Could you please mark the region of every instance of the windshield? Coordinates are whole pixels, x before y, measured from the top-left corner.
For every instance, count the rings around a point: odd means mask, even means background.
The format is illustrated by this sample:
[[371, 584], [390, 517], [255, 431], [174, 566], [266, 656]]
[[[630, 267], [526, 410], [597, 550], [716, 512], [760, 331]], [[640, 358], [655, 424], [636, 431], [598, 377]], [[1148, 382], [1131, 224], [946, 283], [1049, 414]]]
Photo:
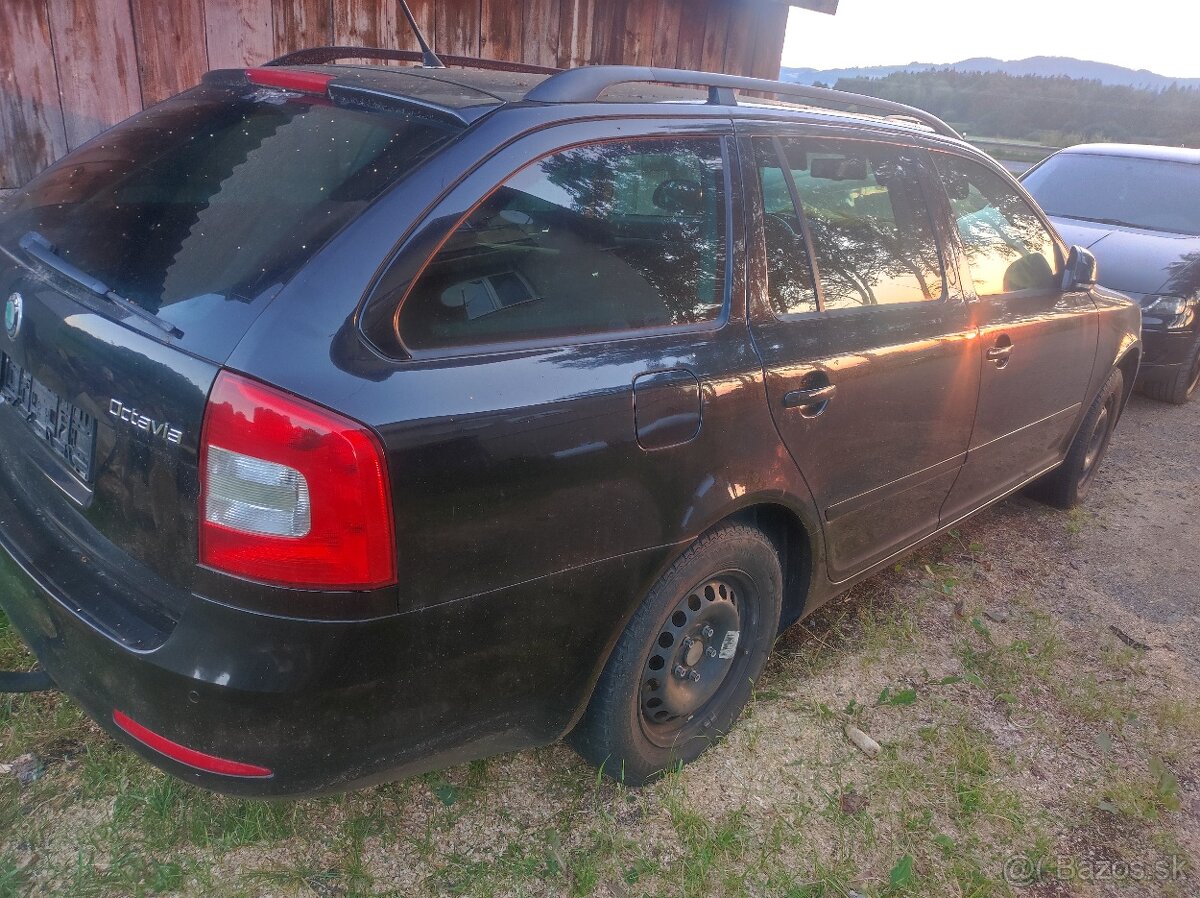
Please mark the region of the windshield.
[[391, 184], [405, 175], [455, 132], [442, 124], [397, 113], [336, 106], [326, 98], [250, 87], [222, 88], [205, 86], [155, 107], [96, 139], [42, 175], [8, 205], [0, 229], [0, 243], [14, 251], [26, 234], [39, 234], [60, 259], [150, 312], [172, 307], [172, 320], [189, 315], [178, 307], [195, 299], [193, 313], [211, 313], [214, 303], [249, 302], [287, 281], [329, 238]]
[[1023, 184], [1049, 215], [1181, 234], [1200, 235], [1200, 165], [1119, 156], [1066, 153], [1055, 156], [1024, 178]]

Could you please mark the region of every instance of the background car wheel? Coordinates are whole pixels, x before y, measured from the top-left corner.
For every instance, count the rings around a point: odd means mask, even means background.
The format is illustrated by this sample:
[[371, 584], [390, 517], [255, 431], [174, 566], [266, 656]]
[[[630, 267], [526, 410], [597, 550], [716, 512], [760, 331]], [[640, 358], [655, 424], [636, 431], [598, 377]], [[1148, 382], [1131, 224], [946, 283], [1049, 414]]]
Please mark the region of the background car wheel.
[[1115, 369], [1094, 401], [1077, 434], [1062, 465], [1036, 483], [1031, 491], [1036, 498], [1058, 508], [1069, 509], [1079, 503], [1087, 493], [1106, 452], [1121, 411], [1124, 388], [1124, 378], [1121, 370]]
[[754, 682], [761, 673], [777, 633], [782, 601], [782, 572], [776, 549], [766, 535], [751, 527], [728, 524], [700, 539], [660, 578], [628, 624], [604, 670], [585, 715], [568, 739], [578, 752], [608, 776], [631, 785], [641, 785], [678, 764], [695, 759], [731, 728], [750, 696]]
[[1186, 363], [1170, 376], [1146, 381], [1141, 385], [1140, 391], [1149, 398], [1159, 401], [1179, 405], [1187, 403], [1200, 387], [1200, 337], [1198, 337], [1190, 352]]

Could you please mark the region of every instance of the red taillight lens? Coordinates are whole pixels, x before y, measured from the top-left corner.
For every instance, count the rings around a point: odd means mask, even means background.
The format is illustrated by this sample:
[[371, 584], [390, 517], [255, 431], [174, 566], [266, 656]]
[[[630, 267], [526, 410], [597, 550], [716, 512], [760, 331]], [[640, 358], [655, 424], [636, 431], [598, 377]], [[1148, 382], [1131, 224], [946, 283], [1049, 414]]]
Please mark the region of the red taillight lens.
[[265, 778], [273, 775], [270, 769], [256, 765], [225, 759], [189, 748], [166, 738], [148, 729], [120, 711], [114, 710], [112, 716], [113, 722], [131, 737], [157, 752], [176, 761], [200, 770], [230, 776], [256, 778]]
[[229, 372], [221, 372], [214, 385], [205, 414], [201, 444], [200, 562], [210, 568], [269, 584], [305, 589], [366, 590], [395, 584], [397, 578], [391, 498], [382, 445], [364, 426], [293, 396]]
[[246, 69], [246, 76], [250, 83], [282, 89], [322, 95], [326, 94], [329, 82], [333, 80], [333, 76], [326, 74], [282, 69], [262, 68]]

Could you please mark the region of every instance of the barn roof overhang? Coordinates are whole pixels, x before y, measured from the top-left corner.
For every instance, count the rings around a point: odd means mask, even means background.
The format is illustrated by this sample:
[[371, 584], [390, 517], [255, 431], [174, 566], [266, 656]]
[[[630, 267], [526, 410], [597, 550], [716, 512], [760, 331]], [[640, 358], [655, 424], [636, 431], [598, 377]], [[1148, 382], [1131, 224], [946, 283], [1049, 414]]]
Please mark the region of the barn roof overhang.
[[836, 14], [839, 0], [789, 0], [788, 5], [795, 7], [816, 11], [832, 15]]

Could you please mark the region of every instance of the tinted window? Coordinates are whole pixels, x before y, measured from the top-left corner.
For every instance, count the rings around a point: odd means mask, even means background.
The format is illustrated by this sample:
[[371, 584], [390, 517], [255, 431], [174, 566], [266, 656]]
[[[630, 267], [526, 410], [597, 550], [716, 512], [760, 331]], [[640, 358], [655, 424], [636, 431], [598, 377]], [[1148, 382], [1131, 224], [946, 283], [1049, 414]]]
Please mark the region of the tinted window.
[[764, 205], [764, 229], [767, 269], [767, 295], [772, 310], [778, 315], [798, 314], [816, 311], [818, 307], [812, 271], [800, 221], [782, 165], [772, 140], [759, 138], [754, 141], [758, 170]]
[[423, 350], [585, 335], [694, 324], [716, 320], [723, 311], [726, 257], [724, 174], [721, 141], [717, 138], [620, 140], [573, 148], [543, 158], [515, 174], [488, 197], [448, 239], [402, 304], [399, 332], [407, 348]]
[[1108, 155], [1065, 153], [1053, 157], [1025, 178], [1024, 185], [1047, 213], [1053, 216], [1126, 225], [1138, 228], [1200, 236], [1200, 165]]
[[944, 294], [944, 278], [940, 255], [919, 178], [920, 166], [914, 150], [848, 141], [789, 139], [783, 144], [813, 240], [825, 308], [835, 309], [940, 299]]
[[112, 130], [33, 182], [4, 223], [4, 242], [15, 243], [25, 231], [38, 231], [54, 244], [63, 258], [151, 311], [190, 300], [249, 300], [289, 278], [326, 240], [384, 190], [454, 134], [454, 130], [401, 115], [339, 107], [325, 99], [272, 91], [202, 88], [155, 107]]
[[988, 296], [1028, 289], [1053, 289], [1057, 283], [1057, 255], [1052, 237], [1026, 200], [1003, 177], [980, 164], [944, 154], [935, 154], [937, 167], [947, 190], [951, 206], [970, 266], [976, 292], [979, 296]]

